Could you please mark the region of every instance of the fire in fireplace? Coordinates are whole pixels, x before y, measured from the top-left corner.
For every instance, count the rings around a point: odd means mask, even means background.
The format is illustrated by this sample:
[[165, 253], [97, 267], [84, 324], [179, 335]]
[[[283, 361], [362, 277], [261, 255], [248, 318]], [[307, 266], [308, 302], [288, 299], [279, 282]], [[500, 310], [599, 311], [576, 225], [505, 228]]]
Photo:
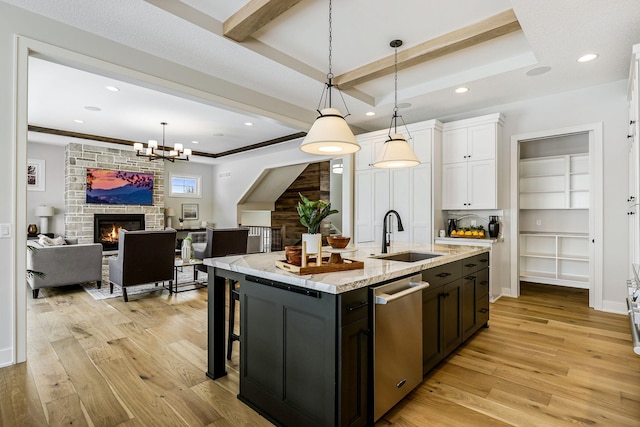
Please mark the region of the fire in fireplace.
[[145, 221], [144, 214], [94, 214], [94, 242], [102, 244], [105, 251], [110, 250], [116, 250], [118, 246], [118, 233], [122, 228], [129, 231], [145, 229]]

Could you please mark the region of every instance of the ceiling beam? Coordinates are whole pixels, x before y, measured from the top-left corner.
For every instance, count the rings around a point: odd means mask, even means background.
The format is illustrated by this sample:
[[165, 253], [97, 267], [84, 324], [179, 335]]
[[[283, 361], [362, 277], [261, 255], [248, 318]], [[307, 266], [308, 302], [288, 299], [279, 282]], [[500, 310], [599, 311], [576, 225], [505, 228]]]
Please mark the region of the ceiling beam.
[[[519, 30], [521, 28], [514, 11], [511, 9], [486, 19], [427, 41], [410, 48], [398, 52], [398, 70], [403, 69], [453, 53]], [[394, 55], [391, 55], [335, 77], [334, 82], [343, 90], [368, 81], [390, 74], [394, 73]]]
[[238, 42], [241, 42], [261, 28], [302, 0], [251, 0], [223, 23], [223, 35]]
[[[133, 147], [134, 143], [140, 141], [133, 141], [114, 138], [97, 135], [81, 133], [32, 125], [28, 125], [28, 131], [61, 136], [101, 142], [106, 143]], [[266, 147], [288, 141], [305, 137], [307, 132], [296, 133], [273, 139], [230, 150], [218, 153], [211, 153], [199, 151], [192, 151], [192, 155], [196, 156], [212, 158], [217, 158], [249, 151], [260, 148]], [[159, 149], [167, 151], [173, 148], [159, 145]]]

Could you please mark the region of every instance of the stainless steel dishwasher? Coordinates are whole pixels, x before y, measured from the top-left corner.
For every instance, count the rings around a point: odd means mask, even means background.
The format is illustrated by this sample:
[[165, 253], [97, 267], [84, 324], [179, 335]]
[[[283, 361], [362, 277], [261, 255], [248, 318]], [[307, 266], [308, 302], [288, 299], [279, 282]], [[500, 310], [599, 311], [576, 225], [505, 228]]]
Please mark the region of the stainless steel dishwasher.
[[419, 384], [423, 380], [422, 369], [422, 290], [430, 285], [422, 280], [421, 274], [371, 288], [375, 302], [373, 306], [374, 322], [373, 330], [374, 380], [374, 421], [376, 421]]

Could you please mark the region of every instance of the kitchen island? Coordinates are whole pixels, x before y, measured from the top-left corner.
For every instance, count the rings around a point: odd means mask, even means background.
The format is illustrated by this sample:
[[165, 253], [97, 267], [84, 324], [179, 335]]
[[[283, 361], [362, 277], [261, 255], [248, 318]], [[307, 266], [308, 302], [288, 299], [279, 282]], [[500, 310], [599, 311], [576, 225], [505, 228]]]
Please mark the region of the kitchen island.
[[424, 374], [488, 321], [488, 248], [464, 246], [394, 244], [390, 251], [394, 253], [411, 251], [437, 253], [437, 257], [415, 262], [392, 261], [374, 258], [381, 255], [379, 245], [362, 245], [347, 257], [364, 262], [364, 269], [301, 276], [276, 268], [275, 261], [284, 259], [284, 252], [224, 257], [204, 260], [209, 272], [208, 376], [214, 379], [225, 375], [225, 280], [240, 282], [241, 328], [239, 398], [278, 425], [356, 426], [371, 423], [372, 413], [371, 314], [370, 287], [418, 274], [431, 285], [422, 295], [422, 325], [412, 325], [423, 329]]

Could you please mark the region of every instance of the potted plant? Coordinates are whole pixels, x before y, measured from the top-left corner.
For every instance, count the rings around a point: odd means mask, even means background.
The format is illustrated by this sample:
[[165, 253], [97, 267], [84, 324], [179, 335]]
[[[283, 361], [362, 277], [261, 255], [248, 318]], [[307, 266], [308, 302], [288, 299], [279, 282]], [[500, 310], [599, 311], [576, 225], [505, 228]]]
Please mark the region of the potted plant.
[[331, 210], [331, 204], [320, 200], [316, 201], [311, 201], [306, 197], [299, 193], [301, 200], [297, 206], [297, 211], [300, 217], [300, 221], [303, 226], [307, 227], [308, 233], [302, 234], [302, 240], [306, 245], [306, 252], [312, 254], [317, 253], [317, 248], [320, 247], [321, 238], [321, 234], [319, 233], [320, 225], [323, 219], [332, 214], [338, 213], [338, 210]]

